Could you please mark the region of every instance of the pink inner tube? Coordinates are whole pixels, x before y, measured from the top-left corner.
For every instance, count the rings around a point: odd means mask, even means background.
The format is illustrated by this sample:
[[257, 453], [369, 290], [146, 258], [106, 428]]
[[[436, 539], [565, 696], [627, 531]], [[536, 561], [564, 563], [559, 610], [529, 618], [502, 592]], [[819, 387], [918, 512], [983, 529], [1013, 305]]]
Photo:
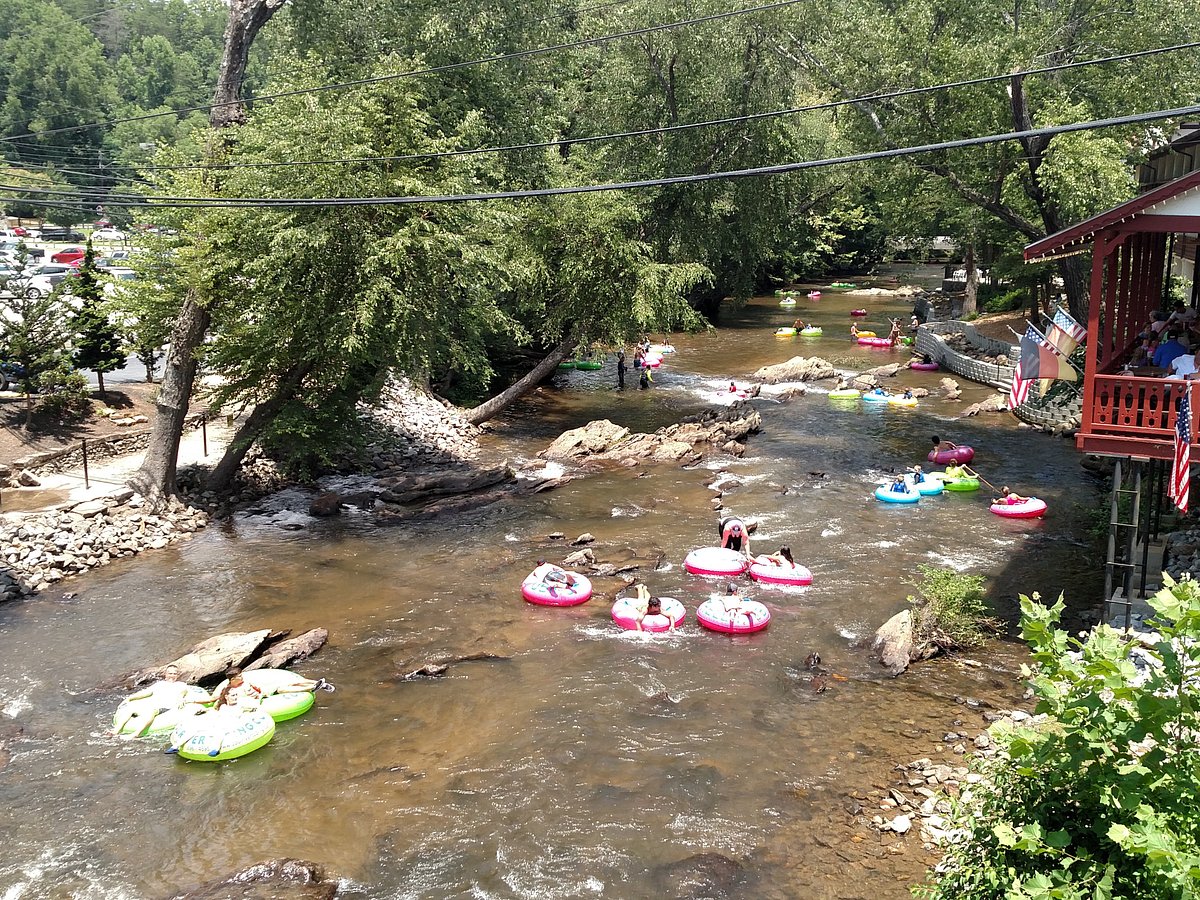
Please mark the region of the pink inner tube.
[[[643, 631], [657, 633], [669, 631], [672, 625], [678, 627], [684, 620], [686, 613], [684, 606], [674, 598], [661, 596], [662, 614], [644, 617], [641, 623]], [[614, 622], [627, 630], [637, 630], [637, 621], [639, 610], [634, 597], [617, 598], [612, 608], [612, 617]]]
[[757, 601], [743, 599], [736, 610], [732, 612], [727, 611], [723, 601], [718, 598], [712, 598], [701, 604], [697, 611], [697, 619], [702, 626], [714, 631], [733, 634], [745, 634], [759, 631], [767, 627], [771, 618], [770, 612], [764, 605]]
[[661, 356], [646, 356], [642, 365], [649, 368], [656, 369], [660, 367], [663, 361]]
[[[777, 565], [772, 561], [756, 561], [749, 569], [750, 577], [755, 581], [768, 584], [803, 586], [810, 585], [813, 579], [812, 572], [805, 567], [797, 564], [793, 568], [785, 564]], [[767, 559], [765, 557], [758, 557], [759, 560]]]
[[573, 575], [576, 581], [574, 586], [550, 586], [539, 580], [534, 580], [529, 575], [522, 584], [522, 594], [525, 600], [534, 604], [546, 606], [573, 606], [582, 604], [591, 598], [593, 590], [590, 580], [584, 575]]
[[749, 562], [743, 553], [726, 548], [714, 547], [697, 548], [687, 554], [684, 563], [685, 570], [692, 574], [712, 576], [734, 576], [743, 574], [749, 566]]
[[811, 291], [806, 296], [811, 299], [819, 298], [821, 295], [821, 291]]
[[1047, 509], [1047, 503], [1037, 498], [1031, 498], [1026, 501], [1018, 503], [995, 503], [990, 506], [990, 511], [999, 516], [1011, 518], [1038, 518], [1043, 516]]
[[929, 461], [944, 465], [954, 463], [966, 464], [972, 462], [974, 455], [974, 451], [972, 447], [964, 445], [948, 450], [930, 451], [926, 457]]
[[864, 317], [868, 315], [868, 311], [865, 309], [855, 309], [850, 312], [850, 316], [855, 317]]
[[922, 362], [914, 362], [910, 364], [910, 369], [921, 371], [935, 371], [939, 369], [939, 364], [935, 362], [926, 363]]
[[893, 342], [885, 338], [875, 337], [857, 337], [857, 343], [861, 345], [876, 347], [885, 347], [889, 348], [893, 346]]

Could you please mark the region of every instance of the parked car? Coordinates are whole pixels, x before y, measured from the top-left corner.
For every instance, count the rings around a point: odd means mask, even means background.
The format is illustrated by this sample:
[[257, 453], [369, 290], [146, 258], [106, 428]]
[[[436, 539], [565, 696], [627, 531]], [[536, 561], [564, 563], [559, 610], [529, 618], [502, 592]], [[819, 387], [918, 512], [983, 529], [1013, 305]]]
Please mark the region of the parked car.
[[109, 227], [103, 227], [94, 231], [91, 236], [93, 241], [108, 242], [124, 242], [128, 239], [126, 233], [117, 228]]
[[83, 259], [86, 254], [86, 248], [82, 246], [69, 246], [51, 255], [51, 262], [56, 263], [74, 263]]
[[85, 240], [84, 235], [76, 230], [60, 226], [46, 225], [41, 228], [40, 232], [40, 236], [43, 241], [62, 242], [81, 242]]
[[17, 227], [0, 229], [0, 238], [12, 238], [23, 239], [29, 237], [28, 229], [18, 226]]
[[25, 370], [21, 364], [13, 362], [0, 362], [0, 391], [8, 390], [12, 383], [24, 376]]
[[[24, 285], [23, 292], [27, 298], [35, 300], [47, 295], [60, 283], [69, 276], [65, 273], [46, 275], [36, 275], [30, 276]], [[11, 289], [20, 290], [19, 284], [14, 284]]]

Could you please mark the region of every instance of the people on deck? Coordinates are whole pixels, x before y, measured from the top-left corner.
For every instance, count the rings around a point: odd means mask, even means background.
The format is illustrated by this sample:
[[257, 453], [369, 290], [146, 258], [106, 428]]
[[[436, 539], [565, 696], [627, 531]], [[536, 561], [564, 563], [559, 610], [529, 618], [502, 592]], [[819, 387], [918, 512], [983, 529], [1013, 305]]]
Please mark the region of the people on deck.
[[1185, 329], [1191, 328], [1197, 322], [1197, 311], [1185, 305], [1184, 301], [1177, 301], [1174, 306], [1174, 310], [1167, 319], [1167, 328], [1169, 329], [1173, 327]]
[[1156, 367], [1167, 369], [1175, 359], [1189, 352], [1189, 347], [1186, 338], [1182, 332], [1172, 329], [1167, 332], [1168, 339], [1159, 345], [1152, 358], [1152, 364]]
[[1152, 332], [1144, 336], [1140, 344], [1134, 351], [1129, 363], [1130, 367], [1135, 368], [1151, 365], [1154, 353], [1157, 349], [1159, 345], [1157, 339]]
[[741, 519], [735, 516], [727, 516], [721, 518], [718, 523], [718, 531], [721, 537], [721, 547], [731, 549], [738, 552], [744, 552], [746, 556], [750, 557], [750, 545], [747, 526]]
[[1200, 351], [1194, 354], [1189, 353], [1178, 356], [1171, 363], [1170, 368], [1172, 373], [1169, 377], [1173, 379], [1194, 380], [1200, 373]]

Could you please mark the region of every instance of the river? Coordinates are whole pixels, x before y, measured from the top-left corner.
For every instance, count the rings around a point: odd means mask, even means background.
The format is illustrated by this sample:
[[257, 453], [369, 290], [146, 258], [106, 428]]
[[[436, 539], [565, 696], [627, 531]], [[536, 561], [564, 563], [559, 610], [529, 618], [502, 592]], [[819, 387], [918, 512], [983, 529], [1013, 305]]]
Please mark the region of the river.
[[[903, 897], [928, 860], [917, 839], [878, 835], [864, 821], [880, 810], [866, 797], [894, 783], [894, 763], [931, 754], [955, 721], [972, 734], [984, 726], [980, 708], [1019, 703], [1021, 646], [1006, 637], [971, 655], [981, 666], [934, 660], [894, 680], [883, 675], [866, 648], [874, 628], [903, 607], [920, 563], [988, 574], [998, 613], [1011, 619], [1017, 590], [1093, 601], [1099, 588], [1084, 536], [1099, 498], [1069, 442], [1016, 428], [1008, 417], [954, 421], [958, 410], [989, 392], [966, 383], [963, 403], [927, 399], [915, 411], [832, 404], [819, 389], [787, 403], [758, 399], [764, 425], [742, 459], [722, 459], [691, 470], [665, 466], [590, 474], [560, 489], [419, 525], [376, 529], [364, 511], [286, 531], [264, 516], [242, 515], [170, 548], [109, 566], [35, 600], [0, 608], [0, 720], [25, 728], [0, 776], [0, 898], [159, 898], [267, 857], [293, 856], [320, 862], [343, 880], [339, 896], [357, 898]], [[162, 755], [155, 744], [118, 742], [104, 734], [116, 700], [90, 688], [138, 665], [169, 659], [210, 633], [265, 627], [302, 629], [327, 626], [330, 644], [298, 669], [337, 684], [306, 717], [282, 725], [270, 746], [235, 763], [203, 766]], [[563, 374], [497, 423], [486, 442], [514, 458], [531, 458], [563, 429], [602, 417], [647, 430], [727, 399], [728, 379], [800, 353], [858, 369], [905, 356], [860, 348], [847, 337], [852, 298], [830, 292], [791, 311], [760, 297], [708, 333], [673, 338], [677, 350], [651, 390], [617, 392], [613, 369]], [[727, 508], [760, 521], [755, 550], [787, 543], [816, 576], [810, 589], [750, 588], [775, 616], [766, 632], [732, 639], [697, 629], [693, 610], [718, 585], [682, 572], [684, 553], [717, 538], [708, 485], [724, 471]], [[621, 632], [608, 619], [616, 579], [597, 578], [598, 597], [578, 608], [548, 609], [522, 603], [518, 585], [540, 555], [560, 560], [568, 549], [548, 534], [594, 534], [600, 560], [649, 564], [661, 554], [664, 570], [644, 574], [653, 591], [683, 600], [690, 618], [675, 635], [652, 637]], [[1049, 501], [1046, 521], [1003, 521], [988, 513], [984, 495], [944, 495], [907, 508], [876, 503], [869, 494], [886, 469], [922, 461], [932, 433], [977, 447], [976, 465], [988, 479]], [[397, 681], [395, 673], [439, 654], [481, 651], [512, 658], [456, 664], [442, 680]], [[776, 340], [771, 331], [798, 315], [826, 326], [821, 339]], [[831, 673], [825, 693], [815, 693], [802, 660], [816, 649]], [[867, 303], [875, 323], [912, 307], [899, 298]], [[292, 490], [270, 501], [304, 510], [306, 494]], [[902, 383], [933, 387], [939, 374], [912, 373]]]

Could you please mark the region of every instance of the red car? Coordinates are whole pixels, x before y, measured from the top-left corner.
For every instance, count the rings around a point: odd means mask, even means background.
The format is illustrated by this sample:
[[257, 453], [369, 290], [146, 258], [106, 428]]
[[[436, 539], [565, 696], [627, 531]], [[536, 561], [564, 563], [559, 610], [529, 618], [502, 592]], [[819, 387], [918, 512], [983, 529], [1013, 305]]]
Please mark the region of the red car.
[[69, 246], [55, 253], [51, 256], [51, 262], [58, 263], [74, 264], [83, 260], [86, 254], [85, 248], [81, 246]]

